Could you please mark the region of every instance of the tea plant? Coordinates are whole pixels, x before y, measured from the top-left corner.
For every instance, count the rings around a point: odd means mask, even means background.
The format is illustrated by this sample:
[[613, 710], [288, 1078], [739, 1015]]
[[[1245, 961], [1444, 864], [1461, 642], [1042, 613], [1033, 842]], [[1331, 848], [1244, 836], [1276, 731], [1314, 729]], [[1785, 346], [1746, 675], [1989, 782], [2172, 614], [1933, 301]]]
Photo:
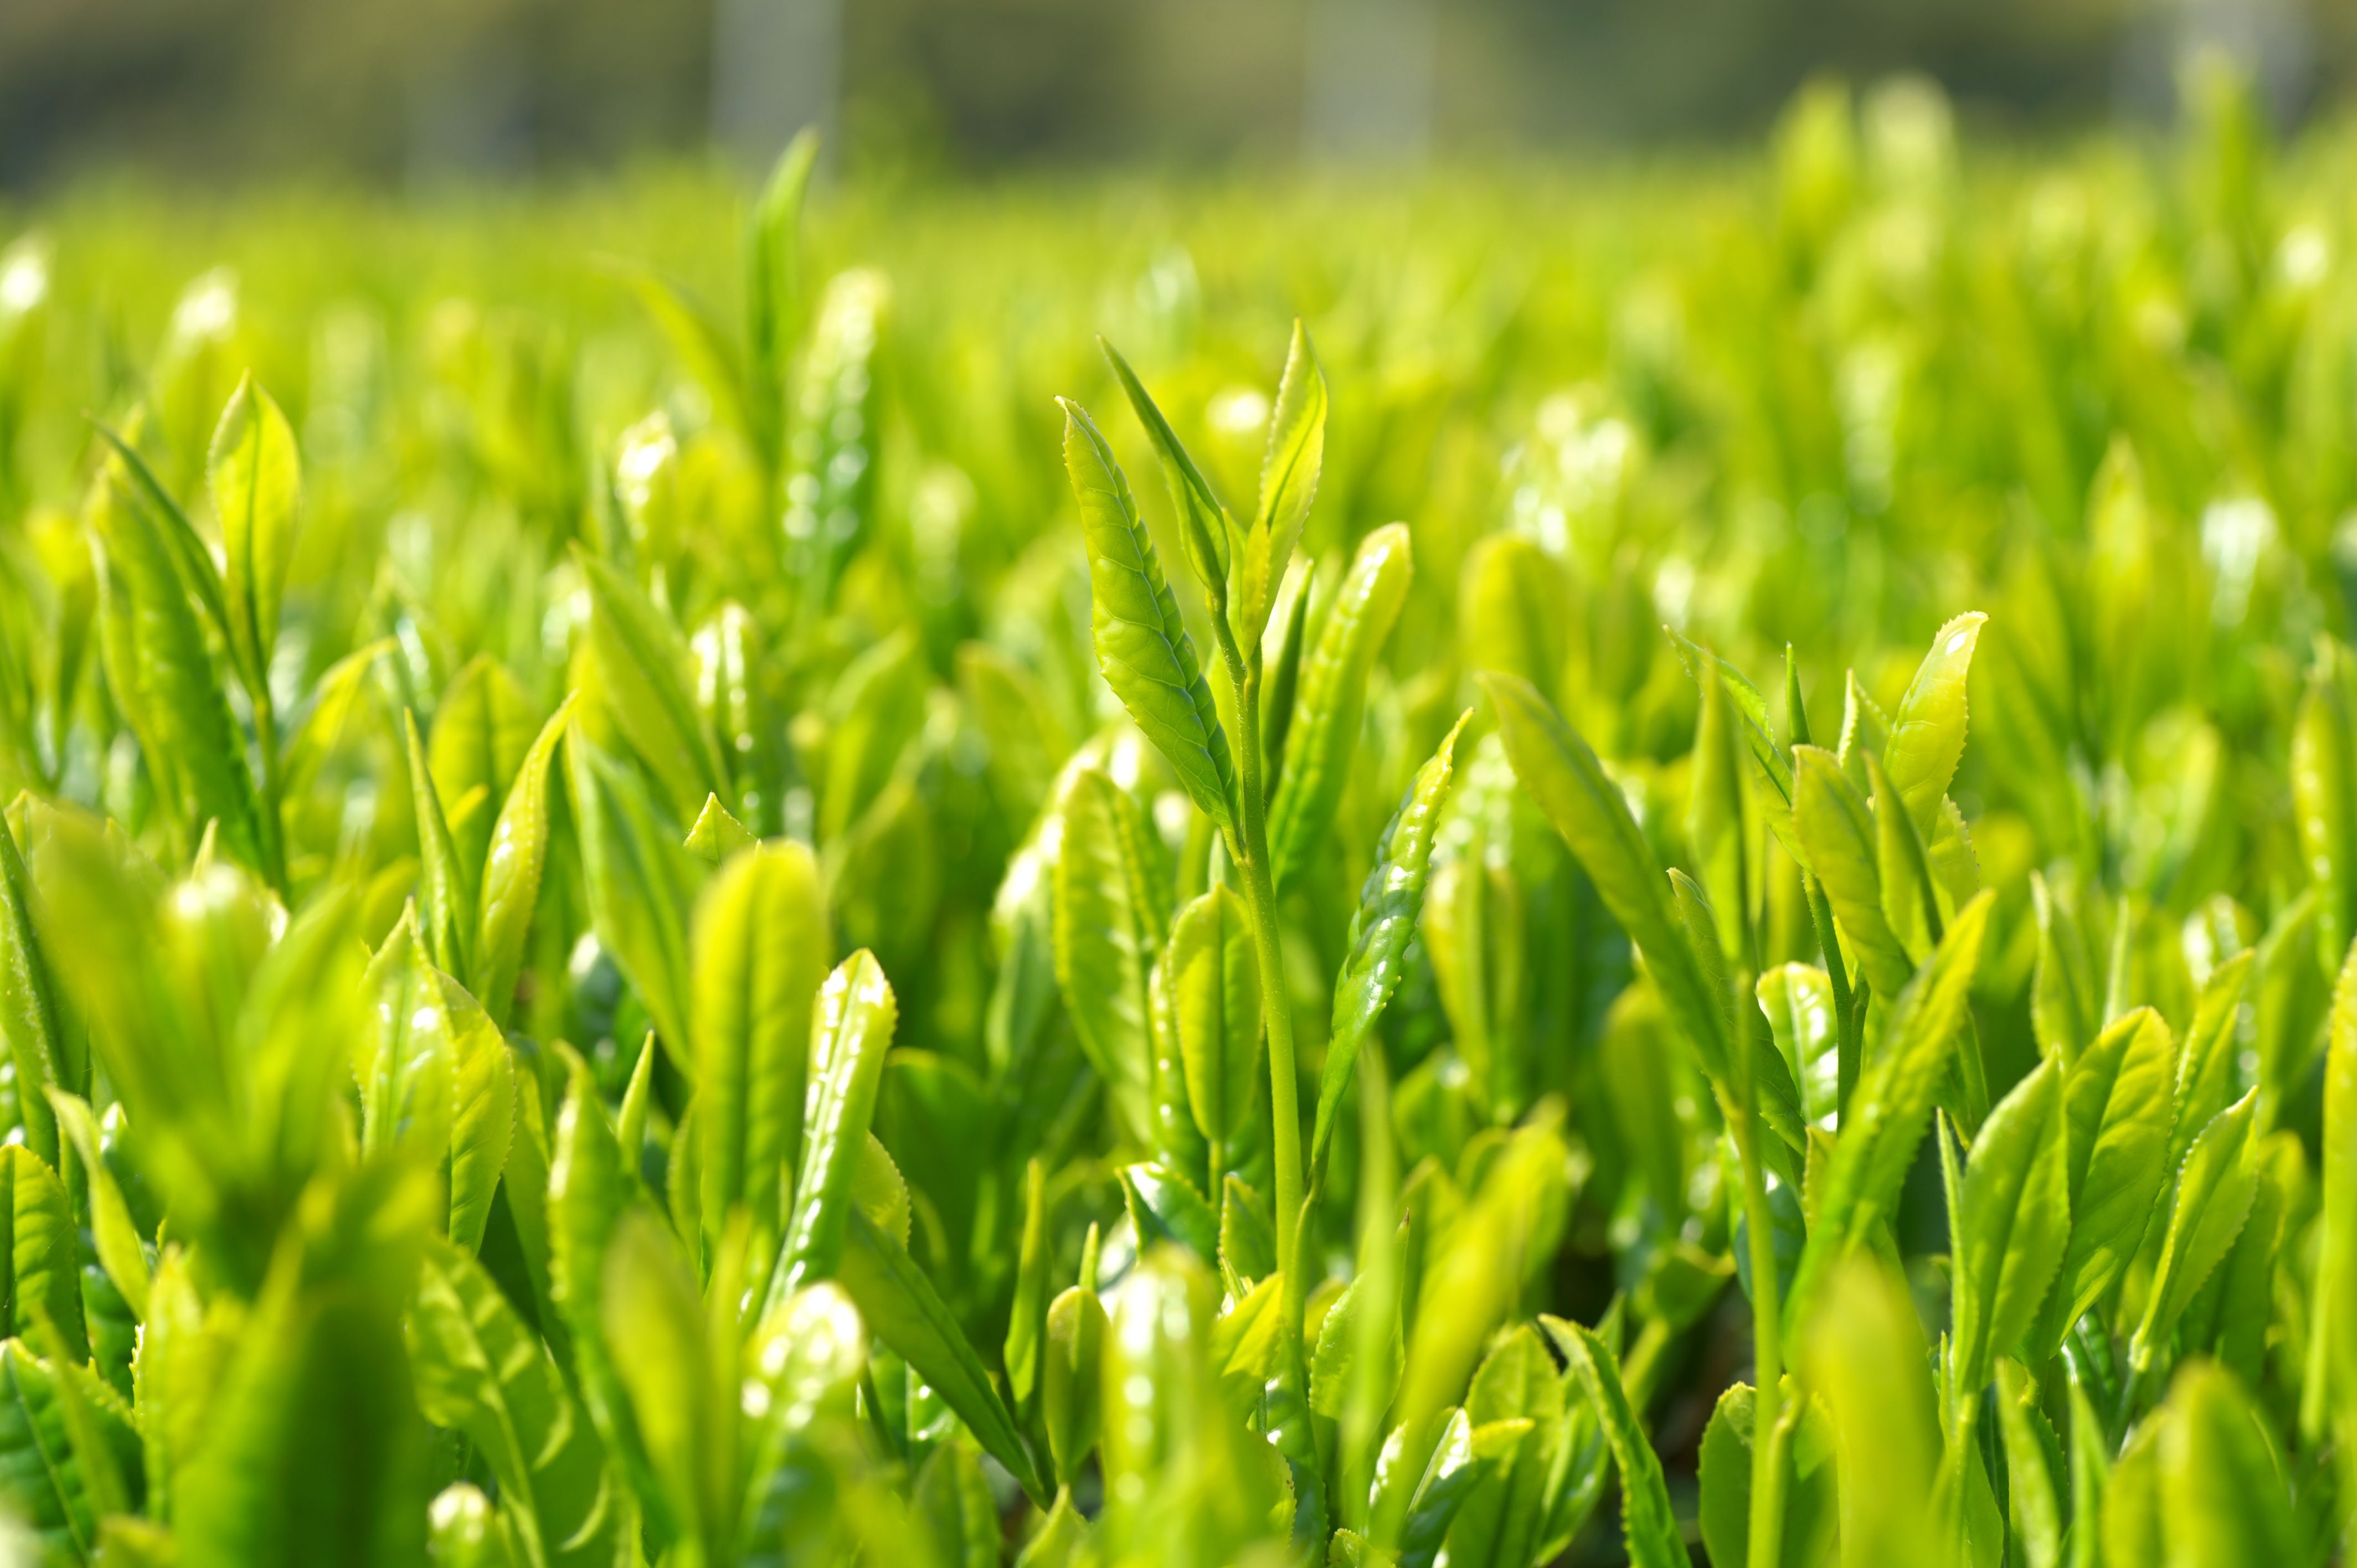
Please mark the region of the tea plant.
[[[70, 206], [0, 264], [0, 1493], [23, 1561], [144, 1564], [1449, 1563], [2211, 1565], [2339, 1561], [2357, 1481], [2357, 718], [2349, 520], [2357, 517], [2357, 244], [2329, 132], [2278, 159], [2239, 87], [2214, 77], [2174, 149], [2099, 148], [1967, 174], [1928, 89], [1804, 94], [1761, 168], [1587, 191], [1587, 226], [1487, 195], [1401, 242], [1380, 199], [1208, 218], [1195, 251], [1103, 252], [1103, 215], [919, 196], [865, 237], [887, 261], [826, 275], [802, 235], [813, 145], [790, 151], [741, 227], [740, 323], [662, 272], [530, 240], [494, 258], [484, 214], [369, 235], [317, 216], [276, 293], [204, 274], [138, 354], [139, 263], [119, 259], [128, 317], [90, 297], [105, 223]], [[538, 314], [436, 298], [378, 257], [455, 220], [488, 290], [571, 268]], [[856, 193], [819, 236], [859, 235]]]

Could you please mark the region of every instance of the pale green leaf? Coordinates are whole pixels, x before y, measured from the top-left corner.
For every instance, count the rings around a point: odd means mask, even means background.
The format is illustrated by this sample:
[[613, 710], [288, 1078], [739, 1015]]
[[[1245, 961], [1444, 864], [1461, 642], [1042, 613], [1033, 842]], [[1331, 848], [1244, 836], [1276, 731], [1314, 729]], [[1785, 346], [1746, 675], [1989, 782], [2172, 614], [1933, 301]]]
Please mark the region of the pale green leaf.
[[1190, 797], [1212, 821], [1225, 827], [1233, 821], [1235, 768], [1209, 686], [1125, 479], [1103, 436], [1079, 405], [1066, 402], [1065, 463], [1078, 502], [1090, 565], [1094, 643], [1100, 671], [1139, 728], [1167, 758]]
[[1275, 886], [1280, 896], [1298, 885], [1329, 831], [1351, 773], [1363, 718], [1368, 684], [1379, 654], [1405, 601], [1413, 573], [1408, 529], [1397, 523], [1375, 530], [1362, 541], [1325, 617], [1301, 672], [1297, 711], [1287, 733], [1284, 768], [1269, 806], [1267, 833]]
[[249, 374], [240, 381], [212, 437], [208, 462], [208, 478], [226, 564], [223, 585], [232, 638], [242, 643], [241, 657], [247, 670], [267, 671], [274, 650], [286, 577], [294, 556], [301, 475], [294, 431], [278, 406]]

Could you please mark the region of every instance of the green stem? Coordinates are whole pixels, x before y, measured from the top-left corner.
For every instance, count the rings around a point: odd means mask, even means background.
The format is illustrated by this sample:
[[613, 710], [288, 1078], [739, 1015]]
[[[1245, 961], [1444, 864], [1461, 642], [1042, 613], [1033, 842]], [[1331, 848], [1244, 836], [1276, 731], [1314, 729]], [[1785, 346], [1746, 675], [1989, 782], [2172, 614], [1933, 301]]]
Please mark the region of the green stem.
[[1258, 743], [1258, 674], [1247, 667], [1239, 672], [1240, 836], [1235, 858], [1243, 876], [1261, 975], [1267, 1038], [1274, 1130], [1275, 1206], [1278, 1268], [1291, 1280], [1297, 1273], [1299, 1214], [1303, 1187], [1295, 1045], [1289, 1005], [1286, 998], [1282, 953], [1265, 834], [1265, 815]]
[[282, 897], [289, 897], [282, 800], [284, 780], [274, 705], [265, 676], [258, 677], [252, 692], [254, 718], [263, 767], [262, 845], [272, 884]]
[[1854, 1011], [1852, 989], [1828, 899], [1814, 876], [1803, 872], [1803, 884], [1832, 989], [1836, 1028], [1837, 1078], [1837, 1111], [1845, 1122], [1862, 1064], [1862, 1021]]
[[1229, 849], [1243, 885], [1259, 966], [1269, 1058], [1277, 1265], [1288, 1281], [1284, 1294], [1292, 1332], [1287, 1342], [1297, 1347], [1305, 1295], [1297, 1264], [1304, 1187], [1296, 1057], [1291, 1014], [1286, 998], [1283, 960], [1266, 835], [1260, 698], [1261, 665], [1257, 642], [1242, 647], [1229, 620], [1225, 593], [1215, 590], [1208, 595], [1211, 624], [1235, 701], [1238, 802]]
[[2136, 1407], [2152, 1359], [2150, 1349], [2139, 1334], [2131, 1345], [2125, 1374], [2122, 1379], [2117, 1406], [2111, 1425], [2112, 1439], [2115, 1444], [2124, 1439], [2136, 1412]]
[[1750, 1268], [1755, 1347], [1755, 1382], [1749, 1568], [1778, 1568], [1783, 1521], [1783, 1475], [1780, 1445], [1772, 1439], [1779, 1423], [1782, 1374], [1781, 1308], [1770, 1210], [1759, 1147], [1763, 1130], [1754, 1103], [1746, 1105], [1738, 1123], [1738, 1155], [1742, 1170]]
[[1944, 1513], [1940, 1521], [1956, 1548], [1956, 1562], [1967, 1561], [1965, 1488], [1972, 1445], [1975, 1442], [1981, 1402], [1976, 1391], [1963, 1397], [1955, 1406], [1948, 1425], [1947, 1438], [1935, 1493], [1938, 1506]]

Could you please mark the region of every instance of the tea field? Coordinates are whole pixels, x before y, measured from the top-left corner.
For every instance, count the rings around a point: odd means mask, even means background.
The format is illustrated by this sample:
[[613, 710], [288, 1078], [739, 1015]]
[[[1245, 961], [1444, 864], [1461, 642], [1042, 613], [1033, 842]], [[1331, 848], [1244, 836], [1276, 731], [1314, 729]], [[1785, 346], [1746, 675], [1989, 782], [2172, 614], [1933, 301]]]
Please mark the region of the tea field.
[[89, 184], [0, 215], [0, 1496], [11, 1563], [265, 1565], [1284, 1564], [2198, 1568], [2347, 1562], [2357, 1521], [2357, 131], [2330, 119], [2283, 141], [2233, 79], [2212, 76], [2176, 130], [2032, 146], [1971, 135], [1921, 83], [1809, 90], [1754, 151], [1375, 177], [812, 177], [809, 139], [748, 199], [714, 171], [654, 166], [530, 190], [193, 192]]

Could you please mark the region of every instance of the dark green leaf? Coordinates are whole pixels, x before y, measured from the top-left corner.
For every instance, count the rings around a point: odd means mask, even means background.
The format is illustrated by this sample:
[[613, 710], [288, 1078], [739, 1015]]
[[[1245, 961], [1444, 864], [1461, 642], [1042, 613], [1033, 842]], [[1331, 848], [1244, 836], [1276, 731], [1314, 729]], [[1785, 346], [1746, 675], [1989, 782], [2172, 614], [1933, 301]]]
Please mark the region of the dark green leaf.
[[952, 1408], [984, 1447], [1003, 1464], [1036, 1502], [1048, 1497], [1029, 1454], [974, 1348], [925, 1273], [899, 1244], [856, 1208], [848, 1214], [837, 1278], [877, 1338], [890, 1348]]
[[1622, 1482], [1622, 1538], [1631, 1563], [1640, 1568], [1682, 1568], [1688, 1559], [1679, 1538], [1660, 1462], [1637, 1419], [1623, 1387], [1619, 1363], [1611, 1349], [1586, 1326], [1550, 1316], [1542, 1320], [1590, 1403], [1597, 1409]]

